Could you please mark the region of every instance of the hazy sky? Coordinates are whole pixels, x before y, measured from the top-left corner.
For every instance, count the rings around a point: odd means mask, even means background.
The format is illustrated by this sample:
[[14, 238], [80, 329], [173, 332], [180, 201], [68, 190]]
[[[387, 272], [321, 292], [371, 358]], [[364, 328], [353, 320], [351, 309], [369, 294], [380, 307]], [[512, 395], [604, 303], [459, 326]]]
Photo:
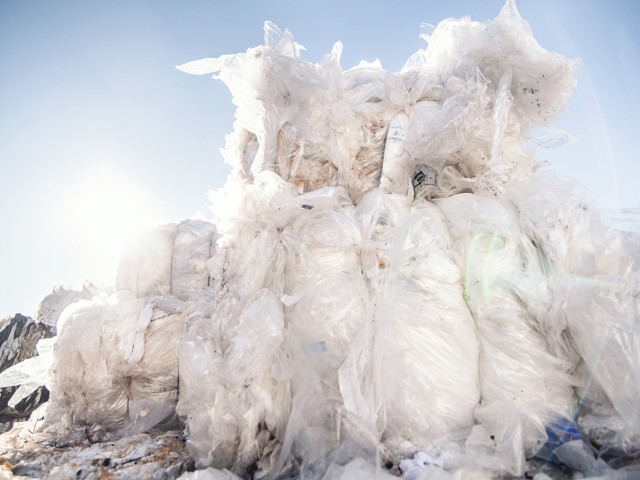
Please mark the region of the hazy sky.
[[[266, 19], [291, 30], [297, 41], [306, 47], [305, 59], [317, 62], [338, 39], [344, 43], [342, 66], [346, 69], [362, 60], [380, 59], [387, 70], [397, 71], [411, 53], [424, 46], [418, 36], [421, 22], [435, 24], [444, 18], [468, 15], [481, 22], [498, 15], [502, 0], [411, 1], [407, 2], [289, 1], [96, 1], [0, 0], [0, 268], [0, 316], [17, 312], [33, 315], [40, 299], [58, 284], [80, 284], [85, 278], [108, 283], [113, 274], [116, 251], [137, 223], [175, 222], [201, 212], [208, 216], [206, 191], [221, 187], [228, 171], [218, 151], [232, 127], [234, 107], [223, 83], [182, 73], [173, 67], [190, 60], [239, 52], [262, 43], [262, 25]], [[640, 207], [639, 171], [635, 143], [640, 140], [640, 4], [634, 0], [519, 0], [518, 6], [544, 48], [582, 59], [583, 69], [572, 105], [558, 125], [578, 139], [577, 143], [541, 152], [560, 171], [587, 185], [599, 207]]]

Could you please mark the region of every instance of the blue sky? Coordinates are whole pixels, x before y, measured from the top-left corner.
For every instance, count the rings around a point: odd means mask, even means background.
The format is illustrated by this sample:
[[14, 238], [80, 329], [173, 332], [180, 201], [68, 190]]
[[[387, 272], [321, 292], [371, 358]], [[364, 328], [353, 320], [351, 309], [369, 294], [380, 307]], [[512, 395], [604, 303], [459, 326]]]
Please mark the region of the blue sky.
[[[207, 215], [207, 191], [221, 187], [228, 172], [218, 151], [232, 127], [234, 109], [225, 86], [207, 77], [195, 77], [177, 71], [173, 66], [192, 60], [243, 51], [262, 42], [262, 24], [267, 19], [291, 30], [310, 61], [318, 61], [338, 39], [344, 43], [343, 68], [379, 58], [387, 70], [398, 70], [410, 54], [424, 45], [418, 37], [421, 21], [434, 24], [445, 18], [469, 15], [480, 22], [498, 15], [502, 0], [479, 1], [337, 2], [274, 1], [270, 2], [68, 1], [5, 0], [0, 3], [0, 191], [0, 316], [17, 312], [34, 315], [38, 301], [57, 284], [79, 284], [85, 279], [109, 281], [113, 265], [111, 248], [123, 239], [98, 228], [89, 242], [80, 223], [84, 217], [94, 217], [83, 226], [89, 228], [102, 218], [104, 205], [86, 200], [103, 186], [124, 185], [138, 195], [114, 197], [112, 203], [129, 212], [145, 204], [124, 226], [133, 230], [132, 219], [143, 217], [148, 222], [178, 221], [199, 211]], [[639, 171], [636, 142], [640, 137], [640, 33], [640, 4], [632, 0], [601, 1], [589, 0], [519, 0], [518, 7], [544, 48], [582, 59], [583, 69], [574, 100], [557, 125], [576, 137], [578, 142], [540, 153], [557, 169], [588, 186], [597, 205], [605, 208], [640, 207]]]

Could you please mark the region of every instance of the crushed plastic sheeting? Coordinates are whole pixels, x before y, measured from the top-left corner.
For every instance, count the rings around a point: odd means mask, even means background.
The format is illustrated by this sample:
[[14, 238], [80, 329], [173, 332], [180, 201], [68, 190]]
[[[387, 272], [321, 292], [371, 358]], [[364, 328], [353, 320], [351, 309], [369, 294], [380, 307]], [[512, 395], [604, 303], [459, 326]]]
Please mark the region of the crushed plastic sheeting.
[[224, 188], [213, 194], [213, 222], [191, 221], [159, 228], [123, 257], [113, 292], [70, 304], [59, 316], [51, 382], [52, 396], [42, 428], [58, 432], [76, 424], [124, 435], [183, 424], [198, 471], [183, 478], [389, 478], [491, 478], [502, 475], [565, 479], [567, 475], [633, 477], [640, 448], [640, 329], [640, 270], [630, 237], [604, 225], [581, 186], [541, 168], [535, 147], [556, 145], [570, 137], [552, 126], [571, 98], [578, 63], [542, 49], [510, 0], [495, 19], [482, 24], [466, 18], [443, 20], [426, 39], [428, 46], [412, 55], [399, 73], [386, 72], [377, 61], [342, 70], [340, 42], [317, 65], [304, 60], [290, 32], [265, 23], [265, 44], [242, 53], [187, 63], [178, 68], [192, 74], [213, 74], [230, 88], [237, 109], [233, 133], [228, 136], [223, 156], [234, 168]]

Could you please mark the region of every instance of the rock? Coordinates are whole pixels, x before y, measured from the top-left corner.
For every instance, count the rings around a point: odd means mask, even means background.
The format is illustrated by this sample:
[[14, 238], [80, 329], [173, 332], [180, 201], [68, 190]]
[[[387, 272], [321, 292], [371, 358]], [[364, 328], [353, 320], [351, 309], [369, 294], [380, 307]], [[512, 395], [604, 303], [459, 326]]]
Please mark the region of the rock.
[[[36, 355], [36, 344], [40, 339], [52, 337], [55, 333], [55, 328], [44, 324], [36, 322], [32, 319], [17, 313], [14, 317], [6, 317], [0, 321], [0, 373], [12, 366]], [[20, 386], [0, 387], [0, 432], [4, 432], [10, 429], [15, 420], [28, 418], [32, 411], [49, 398], [49, 393], [45, 386], [41, 387], [13, 406], [9, 406], [9, 401]]]
[[0, 435], [0, 462], [5, 461], [5, 467], [10, 466], [11, 473], [18, 478], [39, 478], [48, 479], [61, 478], [94, 479], [102, 478], [171, 480], [179, 477], [182, 473], [194, 470], [194, 461], [187, 451], [184, 438], [179, 431], [171, 431], [159, 433], [131, 435], [118, 440], [94, 442], [90, 442], [91, 432], [75, 432], [70, 436], [73, 440], [64, 441], [57, 433], [32, 433], [26, 423], [21, 427], [16, 426], [11, 432]]

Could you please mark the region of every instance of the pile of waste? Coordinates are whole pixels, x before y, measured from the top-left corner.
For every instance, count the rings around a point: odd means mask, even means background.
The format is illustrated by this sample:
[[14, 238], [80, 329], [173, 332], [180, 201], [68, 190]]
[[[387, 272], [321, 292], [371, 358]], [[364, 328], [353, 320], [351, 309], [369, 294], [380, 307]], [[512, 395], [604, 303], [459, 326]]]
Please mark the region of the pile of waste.
[[185, 478], [233, 478], [233, 474], [246, 478], [441, 478], [488, 478], [523, 475], [556, 478], [640, 475], [640, 328], [640, 271], [632, 244], [603, 223], [582, 187], [543, 168], [536, 148], [558, 145], [569, 137], [552, 125], [571, 99], [578, 63], [542, 49], [510, 0], [495, 19], [482, 24], [466, 18], [443, 20], [426, 39], [429, 46], [411, 56], [399, 73], [386, 72], [377, 61], [342, 71], [340, 42], [318, 64], [305, 61], [290, 32], [265, 23], [265, 44], [242, 53], [187, 63], [178, 68], [192, 74], [213, 74], [230, 88], [237, 108], [233, 133], [228, 136], [223, 156], [233, 169], [224, 187], [212, 195], [212, 222], [191, 220], [155, 229], [140, 247], [124, 255], [113, 291], [78, 300], [54, 295], [41, 320], [57, 326], [50, 377], [41, 380], [52, 391], [37, 431], [64, 438], [81, 426], [101, 439], [184, 428], [188, 450], [201, 473], [185, 473]]

